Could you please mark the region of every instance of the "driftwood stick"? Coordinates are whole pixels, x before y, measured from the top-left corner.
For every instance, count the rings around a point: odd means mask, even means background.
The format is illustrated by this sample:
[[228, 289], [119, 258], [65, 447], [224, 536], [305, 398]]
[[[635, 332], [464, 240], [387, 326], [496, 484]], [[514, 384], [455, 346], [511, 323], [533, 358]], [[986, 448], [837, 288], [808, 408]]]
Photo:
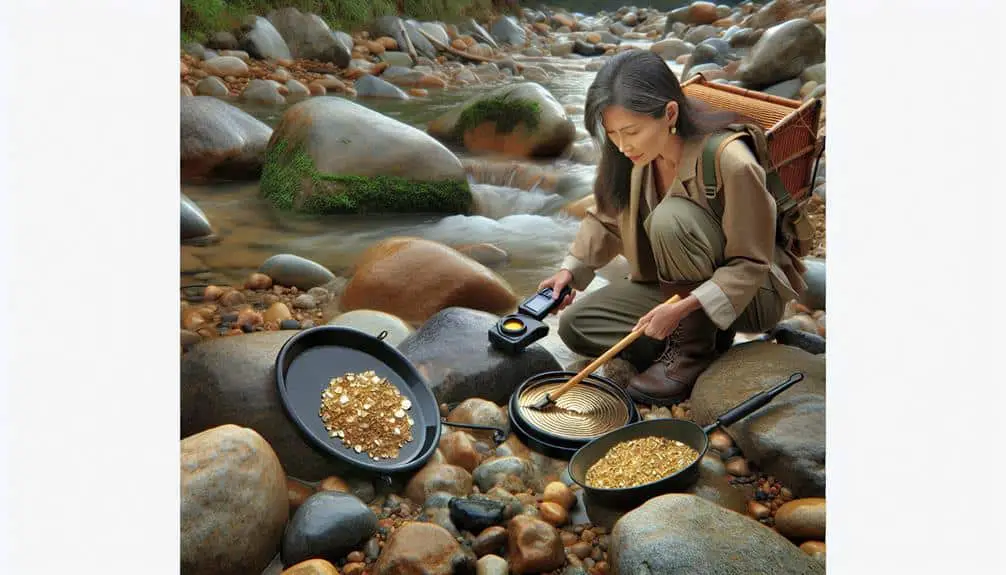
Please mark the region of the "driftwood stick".
[[[398, 20], [398, 24], [406, 45], [405, 47], [412, 60], [413, 64], [418, 63], [418, 56], [412, 43], [407, 30], [405, 27], [404, 22], [400, 17]], [[420, 28], [419, 32], [423, 32]]]
[[[433, 44], [436, 49], [447, 52], [460, 58], [479, 63], [491, 63], [500, 64], [504, 61], [491, 58], [479, 56], [460, 51], [450, 46], [444, 45], [422, 29], [417, 28], [418, 31]], [[515, 64], [519, 73], [525, 66], [515, 62]]]

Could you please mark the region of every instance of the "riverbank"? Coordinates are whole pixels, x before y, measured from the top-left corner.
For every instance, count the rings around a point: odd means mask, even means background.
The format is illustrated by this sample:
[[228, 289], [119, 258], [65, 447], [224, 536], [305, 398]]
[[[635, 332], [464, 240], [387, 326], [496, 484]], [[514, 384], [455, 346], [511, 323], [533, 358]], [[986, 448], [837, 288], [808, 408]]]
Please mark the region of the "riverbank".
[[[725, 7], [698, 2], [670, 12], [627, 8], [591, 16], [523, 10], [520, 17], [448, 23], [386, 19], [317, 37], [318, 21], [292, 11], [255, 20], [254, 27], [212, 29], [204, 46], [186, 42], [180, 55], [182, 102], [183, 241], [181, 314], [182, 564], [184, 573], [388, 574], [402, 572], [546, 573], [556, 575], [636, 573], [644, 562], [652, 573], [673, 573], [673, 566], [657, 560], [687, 551], [711, 573], [764, 570], [771, 563], [773, 573], [824, 572], [825, 252], [824, 168], [818, 171], [809, 210], [816, 232], [808, 296], [790, 305], [775, 340], [737, 345], [702, 376], [690, 399], [671, 408], [636, 404], [642, 419], [674, 417], [708, 424], [729, 407], [801, 370], [807, 378], [799, 387], [778, 397], [771, 408], [713, 435], [698, 483], [689, 493], [653, 499], [628, 515], [588, 504], [560, 461], [537, 453], [510, 431], [506, 400], [519, 384], [542, 371], [581, 368], [588, 359], [572, 354], [557, 337], [554, 317], [548, 337], [512, 359], [489, 351], [485, 332], [492, 319], [514, 307], [559, 261], [589, 199], [596, 153], [583, 128], [583, 97], [595, 70], [613, 53], [636, 48], [657, 51], [682, 78], [695, 73], [790, 99], [824, 98], [823, 2], [778, 1]], [[506, 427], [505, 442], [445, 427], [438, 450], [421, 471], [389, 484], [321, 457], [291, 423], [275, 391], [275, 356], [281, 346], [298, 331], [325, 324], [349, 326], [385, 338], [423, 371], [448, 421]], [[454, 214], [323, 214], [272, 205], [267, 174], [297, 166], [270, 163], [271, 141], [313, 141], [312, 168], [330, 174], [351, 168], [420, 182], [432, 171], [467, 183], [471, 206]], [[474, 104], [528, 85], [517, 93], [537, 128], [501, 134], [470, 120]], [[805, 66], [782, 70], [764, 60], [786, 49], [803, 55]], [[624, 387], [635, 370], [618, 359], [598, 372]], [[587, 291], [625, 272], [617, 259]], [[318, 190], [283, 185], [295, 205]], [[334, 94], [341, 103], [299, 106]]]

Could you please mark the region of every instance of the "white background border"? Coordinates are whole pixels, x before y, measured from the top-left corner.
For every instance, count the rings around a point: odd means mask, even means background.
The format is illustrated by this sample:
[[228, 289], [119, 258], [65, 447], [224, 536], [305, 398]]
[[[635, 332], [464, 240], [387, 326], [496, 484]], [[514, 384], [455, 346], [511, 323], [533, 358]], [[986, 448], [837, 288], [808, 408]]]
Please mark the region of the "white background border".
[[[178, 573], [178, 193], [178, 9], [173, 2], [78, 2], [60, 0], [5, 4], [0, 37], [0, 214], [3, 230], [0, 258], [0, 479], [0, 573]], [[828, 556], [830, 573], [989, 573], [999, 553], [1006, 504], [999, 493], [1004, 395], [998, 333], [1002, 320], [1003, 182], [1001, 3], [988, 1], [833, 1], [828, 8]]]

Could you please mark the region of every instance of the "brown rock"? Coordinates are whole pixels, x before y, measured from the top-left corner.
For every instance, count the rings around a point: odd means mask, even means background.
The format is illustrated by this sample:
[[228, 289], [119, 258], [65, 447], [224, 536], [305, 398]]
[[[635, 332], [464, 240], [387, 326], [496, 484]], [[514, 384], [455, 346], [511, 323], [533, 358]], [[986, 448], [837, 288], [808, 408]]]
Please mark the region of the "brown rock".
[[451, 47], [455, 49], [460, 51], [464, 51], [468, 48], [469, 44], [464, 37], [459, 37], [454, 39], [451, 43]]
[[283, 571], [281, 575], [339, 575], [338, 569], [331, 563], [323, 559], [309, 559], [293, 566]]
[[411, 88], [406, 92], [410, 95], [416, 97], [424, 97], [428, 96], [428, 91], [424, 89], [420, 88]]
[[518, 575], [547, 572], [561, 567], [565, 561], [565, 554], [559, 534], [555, 528], [543, 520], [525, 515], [517, 515], [508, 524], [508, 554], [507, 559], [513, 574]]
[[[468, 398], [453, 409], [447, 419], [450, 423], [470, 424], [494, 427], [509, 431], [509, 418], [499, 406], [494, 402], [479, 398]], [[476, 439], [491, 443], [493, 436], [492, 432], [488, 431], [471, 430], [467, 431]]]
[[498, 525], [489, 527], [482, 531], [475, 539], [472, 544], [472, 549], [478, 557], [496, 553], [504, 548], [507, 543], [507, 530], [503, 527]]
[[366, 565], [362, 563], [356, 562], [358, 563], [347, 563], [343, 568], [343, 575], [363, 575], [366, 571]]
[[309, 91], [312, 96], [322, 96], [326, 94], [328, 90], [321, 83], [317, 81], [309, 82], [307, 86]]
[[376, 41], [381, 43], [385, 50], [398, 50], [398, 45], [395, 39], [390, 37], [384, 36], [382, 37], [378, 37]]
[[597, 32], [588, 33], [585, 37], [586, 41], [592, 44], [597, 44], [601, 42], [601, 37]]
[[748, 514], [757, 519], [764, 519], [770, 515], [771, 511], [768, 507], [756, 501], [751, 500], [748, 505]]
[[263, 320], [266, 322], [273, 322], [278, 323], [293, 317], [290, 310], [286, 304], [281, 302], [275, 302], [263, 313]]
[[809, 555], [824, 562], [826, 558], [826, 545], [824, 542], [816, 541], [808, 541], [800, 544], [800, 549]]
[[228, 307], [233, 307], [241, 305], [245, 303], [246, 299], [243, 293], [237, 290], [230, 289], [219, 296], [219, 301], [221, 305]]
[[474, 572], [476, 559], [472, 554], [461, 547], [456, 539], [444, 528], [431, 523], [419, 522], [409, 522], [393, 531], [373, 569], [374, 575], [398, 575], [406, 573], [418, 575], [451, 575], [456, 572]]
[[254, 430], [234, 425], [222, 425], [182, 439], [180, 452], [181, 506], [181, 571], [197, 575], [237, 575], [262, 572], [278, 551], [289, 512], [285, 473], [279, 460], [269, 444]]
[[476, 440], [470, 433], [458, 430], [445, 433], [441, 436], [439, 448], [448, 464], [458, 466], [471, 473], [479, 464], [484, 457], [475, 449]]
[[750, 471], [746, 460], [742, 457], [732, 457], [726, 462], [725, 467], [728, 473], [735, 476], [742, 477], [750, 475]]
[[371, 40], [366, 42], [366, 46], [370, 53], [375, 55], [379, 55], [383, 54], [386, 50], [384, 44], [375, 40]]
[[576, 501], [576, 497], [570, 488], [563, 483], [558, 481], [554, 481], [545, 486], [542, 499], [546, 502], [551, 502], [559, 504], [563, 509], [568, 510], [573, 506]]
[[248, 307], [239, 311], [236, 326], [247, 326], [254, 327], [262, 324], [263, 320], [262, 315]]
[[464, 469], [455, 465], [434, 463], [425, 465], [408, 483], [404, 494], [414, 502], [421, 505], [425, 503], [427, 497], [437, 491], [444, 491], [457, 496], [465, 496], [471, 493], [472, 487], [472, 475]]
[[561, 505], [557, 503], [549, 501], [544, 501], [539, 506], [539, 510], [541, 519], [556, 527], [563, 525], [568, 521], [568, 514], [565, 508]]
[[775, 517], [775, 526], [779, 533], [791, 539], [801, 539], [824, 540], [826, 528], [826, 500], [822, 498], [805, 498], [791, 501], [784, 504], [777, 511]]
[[290, 506], [290, 512], [291, 516], [296, 509], [309, 497], [316, 491], [312, 487], [298, 480], [287, 477], [287, 493]]
[[574, 533], [564, 530], [560, 532], [560, 538], [563, 546], [567, 547], [571, 546], [580, 541], [579, 537]]
[[337, 491], [345, 493], [352, 493], [350, 486], [341, 478], [337, 476], [329, 476], [322, 480], [318, 485], [318, 489], [322, 491]]
[[685, 66], [687, 66], [691, 58], [691, 54], [682, 54], [675, 59], [675, 63]]
[[693, 2], [690, 6], [687, 15], [687, 23], [694, 25], [701, 25], [710, 24], [719, 19], [715, 3], [699, 1], [700, 2]]
[[586, 559], [590, 554], [592, 550], [591, 544], [584, 541], [580, 541], [575, 543], [569, 547], [569, 553], [574, 555], [580, 559]]
[[360, 551], [351, 551], [346, 557], [346, 562], [365, 562], [365, 555]]
[[826, 24], [826, 6], [822, 6], [812, 11], [808, 19], [812, 22], [816, 24]]
[[195, 308], [182, 309], [181, 318], [181, 328], [194, 332], [206, 324], [206, 320], [202, 316], [199, 309]]
[[245, 288], [253, 290], [267, 290], [272, 287], [273, 283], [272, 278], [265, 274], [255, 272], [249, 275], [245, 283]]
[[716, 429], [709, 434], [709, 439], [710, 445], [718, 451], [723, 452], [729, 449], [733, 446], [733, 441], [727, 433], [720, 429]]
[[205, 301], [213, 301], [218, 299], [224, 292], [223, 288], [215, 285], [208, 285], [204, 290], [204, 294], [203, 296]]
[[423, 322], [439, 311], [452, 306], [465, 307], [503, 315], [516, 307], [517, 299], [512, 289], [502, 278], [487, 268], [443, 244], [423, 239], [398, 237], [385, 240], [365, 251], [357, 261], [356, 272], [343, 293], [341, 303], [343, 310], [374, 309], [395, 315], [407, 321]]

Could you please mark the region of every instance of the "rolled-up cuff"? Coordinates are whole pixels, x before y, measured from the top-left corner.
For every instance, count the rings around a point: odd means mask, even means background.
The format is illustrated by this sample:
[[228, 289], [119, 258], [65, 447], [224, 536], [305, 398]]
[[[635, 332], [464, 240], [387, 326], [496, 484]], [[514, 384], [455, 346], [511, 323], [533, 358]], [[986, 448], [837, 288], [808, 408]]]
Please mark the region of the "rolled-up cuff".
[[595, 270], [581, 260], [571, 255], [567, 255], [564, 259], [560, 267], [569, 271], [573, 276], [572, 287], [579, 291], [583, 291], [591, 282], [595, 276]]
[[711, 278], [699, 285], [692, 293], [700, 303], [705, 312], [719, 329], [726, 330], [736, 321], [737, 315], [731, 303], [724, 292]]

